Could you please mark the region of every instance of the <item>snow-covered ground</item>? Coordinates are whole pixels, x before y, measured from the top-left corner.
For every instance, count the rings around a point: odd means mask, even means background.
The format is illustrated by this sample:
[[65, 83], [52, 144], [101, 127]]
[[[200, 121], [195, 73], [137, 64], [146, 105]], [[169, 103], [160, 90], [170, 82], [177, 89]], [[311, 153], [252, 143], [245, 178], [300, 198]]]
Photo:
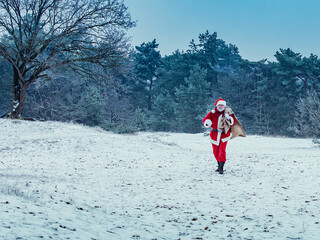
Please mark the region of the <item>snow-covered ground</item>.
[[149, 240], [176, 239], [320, 239], [320, 148], [316, 148], [310, 139], [298, 139], [252, 136], [231, 140], [227, 148], [227, 161], [225, 175], [220, 175], [214, 171], [216, 167], [208, 137], [202, 134], [142, 133], [131, 135], [119, 135], [79, 125], [54, 122], [34, 122], [0, 119], [0, 239], [104, 239], [117, 240], [144, 239]]

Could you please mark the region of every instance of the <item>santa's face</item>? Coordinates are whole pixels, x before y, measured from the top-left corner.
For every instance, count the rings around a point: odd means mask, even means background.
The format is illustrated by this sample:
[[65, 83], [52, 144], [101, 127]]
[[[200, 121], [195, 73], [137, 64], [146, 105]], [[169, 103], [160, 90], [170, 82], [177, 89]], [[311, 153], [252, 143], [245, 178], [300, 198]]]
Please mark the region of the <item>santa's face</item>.
[[218, 104], [217, 107], [218, 111], [222, 112], [223, 111], [225, 110], [225, 106], [222, 104]]

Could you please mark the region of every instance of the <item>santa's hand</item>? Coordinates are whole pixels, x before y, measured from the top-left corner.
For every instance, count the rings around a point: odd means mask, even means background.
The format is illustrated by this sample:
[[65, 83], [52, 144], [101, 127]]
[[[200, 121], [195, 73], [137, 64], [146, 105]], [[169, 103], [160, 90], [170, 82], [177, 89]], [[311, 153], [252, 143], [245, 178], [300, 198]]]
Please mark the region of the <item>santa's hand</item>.
[[225, 113], [225, 118], [229, 120], [230, 119], [230, 115], [227, 113]]
[[212, 123], [213, 122], [209, 119], [206, 119], [204, 123], [204, 126], [207, 128], [211, 127]]

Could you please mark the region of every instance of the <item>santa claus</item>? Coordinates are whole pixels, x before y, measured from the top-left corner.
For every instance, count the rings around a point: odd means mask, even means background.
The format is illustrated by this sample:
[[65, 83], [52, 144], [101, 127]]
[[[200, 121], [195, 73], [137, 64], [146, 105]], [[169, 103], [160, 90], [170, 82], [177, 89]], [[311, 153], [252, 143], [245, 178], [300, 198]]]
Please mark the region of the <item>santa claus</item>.
[[218, 169], [216, 171], [223, 175], [223, 170], [226, 159], [226, 147], [229, 140], [239, 136], [246, 137], [245, 133], [241, 124], [235, 116], [231, 108], [227, 107], [225, 99], [218, 99], [215, 103], [215, 108], [207, 114], [207, 115], [203, 120], [204, 126], [208, 128], [211, 127], [212, 129], [210, 135], [213, 151], [214, 156], [217, 161], [218, 165]]

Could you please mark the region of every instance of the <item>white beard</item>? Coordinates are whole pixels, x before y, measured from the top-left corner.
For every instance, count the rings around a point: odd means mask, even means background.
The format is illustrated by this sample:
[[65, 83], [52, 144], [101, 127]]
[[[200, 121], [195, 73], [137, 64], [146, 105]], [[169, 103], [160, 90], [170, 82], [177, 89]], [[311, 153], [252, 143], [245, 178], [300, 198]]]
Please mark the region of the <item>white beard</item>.
[[225, 110], [225, 108], [217, 108], [218, 111], [221, 112]]

